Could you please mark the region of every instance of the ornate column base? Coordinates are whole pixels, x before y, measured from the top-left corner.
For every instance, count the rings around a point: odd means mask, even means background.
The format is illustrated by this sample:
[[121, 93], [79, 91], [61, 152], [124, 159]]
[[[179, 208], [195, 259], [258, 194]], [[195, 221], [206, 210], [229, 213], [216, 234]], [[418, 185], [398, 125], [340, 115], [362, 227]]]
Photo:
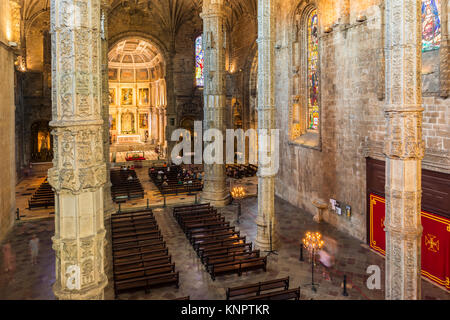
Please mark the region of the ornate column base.
[[224, 207], [230, 204], [231, 202], [231, 196], [229, 192], [224, 193], [222, 192], [215, 193], [213, 192], [204, 192], [201, 194], [200, 201], [202, 203], [209, 203], [212, 205], [210, 206], [219, 207]]
[[108, 279], [105, 275], [100, 282], [94, 286], [82, 289], [83, 290], [65, 290], [60, 287], [58, 283], [55, 283], [52, 287], [55, 297], [59, 300], [104, 300], [104, 290], [108, 283]]
[[264, 225], [257, 222], [256, 221], [257, 229], [257, 236], [255, 242], [255, 247], [260, 250], [263, 251], [277, 250], [279, 247], [280, 242], [276, 234], [276, 232], [272, 231], [272, 245], [271, 245], [268, 227]]

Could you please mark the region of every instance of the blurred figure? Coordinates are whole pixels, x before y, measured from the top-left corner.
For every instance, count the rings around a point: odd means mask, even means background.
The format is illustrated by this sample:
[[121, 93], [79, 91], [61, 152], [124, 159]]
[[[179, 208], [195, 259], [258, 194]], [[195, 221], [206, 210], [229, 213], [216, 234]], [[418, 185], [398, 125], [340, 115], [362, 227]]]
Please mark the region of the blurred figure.
[[4, 264], [4, 268], [5, 272], [13, 271], [14, 268], [13, 263], [13, 256], [11, 246], [11, 244], [9, 240], [2, 246], [3, 260]]
[[30, 241], [29, 240], [29, 245], [31, 257], [31, 264], [33, 265], [37, 264], [37, 259], [39, 252], [39, 241], [40, 241], [36, 234], [33, 234], [33, 235]]
[[319, 258], [319, 262], [321, 263], [323, 270], [322, 275], [324, 279], [331, 281], [330, 270], [335, 264], [336, 260], [335, 257], [337, 253], [337, 243], [334, 239], [324, 235], [323, 239], [325, 244], [325, 246], [323, 249], [318, 252]]

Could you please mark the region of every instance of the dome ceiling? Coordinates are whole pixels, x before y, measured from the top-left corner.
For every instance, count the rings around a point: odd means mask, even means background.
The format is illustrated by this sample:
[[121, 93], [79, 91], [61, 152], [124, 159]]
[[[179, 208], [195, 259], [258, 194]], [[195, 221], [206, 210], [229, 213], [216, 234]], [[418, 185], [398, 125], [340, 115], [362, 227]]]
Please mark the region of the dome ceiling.
[[140, 39], [126, 39], [118, 43], [110, 50], [108, 55], [110, 68], [151, 68], [158, 65], [162, 62], [162, 57], [157, 48], [148, 42]]

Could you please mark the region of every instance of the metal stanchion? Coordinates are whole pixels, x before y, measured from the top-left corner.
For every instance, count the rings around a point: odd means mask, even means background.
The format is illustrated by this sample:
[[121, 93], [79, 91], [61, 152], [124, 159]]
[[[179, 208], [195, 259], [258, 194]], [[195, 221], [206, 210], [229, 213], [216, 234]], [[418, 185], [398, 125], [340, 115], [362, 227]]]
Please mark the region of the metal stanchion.
[[298, 260], [303, 261], [304, 261], [303, 252], [303, 243], [301, 243], [300, 246], [300, 259]]
[[347, 287], [347, 277], [348, 276], [344, 275], [343, 282], [343, 291], [342, 295], [344, 296], [348, 296]]

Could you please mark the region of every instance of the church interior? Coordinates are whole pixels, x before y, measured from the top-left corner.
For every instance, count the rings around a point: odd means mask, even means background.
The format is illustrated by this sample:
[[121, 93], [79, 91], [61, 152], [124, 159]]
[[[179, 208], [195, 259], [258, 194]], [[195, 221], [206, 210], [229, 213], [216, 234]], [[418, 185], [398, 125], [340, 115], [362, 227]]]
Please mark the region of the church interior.
[[[0, 0], [0, 148], [3, 152], [0, 169], [0, 237], [0, 300], [450, 300], [450, 115], [449, 0]], [[242, 153], [231, 143], [232, 162], [190, 161], [202, 156], [195, 147], [222, 146], [217, 136], [207, 140], [208, 129], [216, 129], [225, 137], [227, 131], [256, 133], [243, 138], [245, 145]], [[176, 148], [181, 140], [192, 142], [189, 150]], [[223, 160], [220, 152], [214, 149], [214, 158]]]

